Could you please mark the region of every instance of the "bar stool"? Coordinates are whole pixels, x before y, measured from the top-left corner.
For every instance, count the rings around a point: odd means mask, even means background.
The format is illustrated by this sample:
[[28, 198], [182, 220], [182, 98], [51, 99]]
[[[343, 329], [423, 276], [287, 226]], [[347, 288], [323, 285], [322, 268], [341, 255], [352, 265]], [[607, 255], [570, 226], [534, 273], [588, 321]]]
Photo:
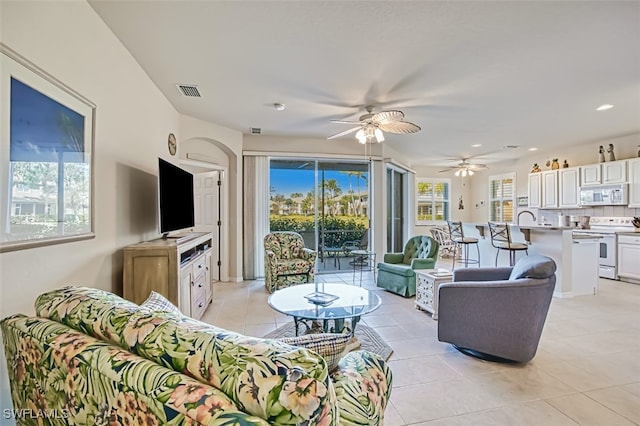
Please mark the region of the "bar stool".
[[509, 250], [510, 267], [515, 264], [516, 254], [519, 251], [524, 251], [528, 256], [528, 247], [526, 244], [518, 242], [513, 242], [511, 237], [510, 228], [507, 223], [502, 223], [488, 222], [491, 238], [491, 243], [493, 247], [498, 249], [496, 253], [495, 266], [497, 266], [498, 257], [501, 250]]
[[[480, 268], [480, 252], [477, 238], [469, 237], [465, 237], [463, 229], [462, 222], [458, 221], [447, 221], [449, 228], [450, 237], [454, 244], [452, 270], [455, 266], [457, 253], [458, 248], [464, 248], [464, 262], [465, 268], [468, 267], [468, 263], [475, 264], [477, 263]], [[469, 244], [475, 244], [477, 252], [477, 259], [469, 259]]]

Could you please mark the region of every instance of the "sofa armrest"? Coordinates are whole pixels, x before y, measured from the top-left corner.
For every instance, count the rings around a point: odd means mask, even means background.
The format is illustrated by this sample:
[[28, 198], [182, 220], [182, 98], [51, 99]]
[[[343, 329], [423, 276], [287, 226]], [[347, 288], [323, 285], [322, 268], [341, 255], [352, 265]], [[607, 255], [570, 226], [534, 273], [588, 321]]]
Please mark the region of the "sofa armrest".
[[411, 268], [415, 270], [420, 269], [434, 269], [435, 267], [435, 259], [428, 258], [424, 259], [414, 258], [416, 259], [412, 259], [411, 264]]
[[340, 424], [349, 425], [382, 425], [385, 409], [390, 397], [392, 384], [392, 373], [386, 362], [379, 356], [367, 351], [354, 351], [342, 358], [333, 377], [337, 400], [337, 404], [340, 414]]
[[509, 278], [512, 268], [510, 267], [500, 267], [496, 268], [492, 267], [488, 267], [484, 268], [460, 268], [453, 271], [453, 282], [470, 281], [489, 281], [506, 280]]
[[388, 263], [396, 264], [398, 263], [402, 263], [402, 262], [404, 258], [404, 254], [402, 253], [385, 253], [383, 257], [383, 262]]

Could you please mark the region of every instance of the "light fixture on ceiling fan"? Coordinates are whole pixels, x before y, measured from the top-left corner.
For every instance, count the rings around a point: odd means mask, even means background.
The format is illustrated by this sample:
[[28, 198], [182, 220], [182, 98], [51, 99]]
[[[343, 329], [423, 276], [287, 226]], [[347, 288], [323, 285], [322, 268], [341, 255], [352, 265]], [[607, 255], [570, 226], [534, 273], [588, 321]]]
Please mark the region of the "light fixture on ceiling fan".
[[363, 144], [375, 142], [380, 143], [385, 140], [383, 132], [379, 128], [372, 124], [369, 124], [364, 127], [358, 130], [355, 136], [359, 143]]
[[459, 176], [466, 177], [467, 175], [470, 176], [471, 176], [475, 173], [469, 168], [464, 168], [457, 170], [454, 174], [455, 176]]
[[347, 135], [357, 131], [356, 136], [359, 143], [363, 144], [376, 142], [379, 143], [385, 140], [383, 131], [398, 134], [403, 134], [416, 133], [422, 129], [415, 124], [403, 120], [405, 115], [402, 111], [396, 110], [383, 111], [378, 113], [372, 113], [373, 107], [368, 105], [366, 108], [367, 114], [360, 116], [358, 121], [331, 120], [332, 123], [347, 124], [356, 124], [356, 126], [328, 137], [327, 139], [332, 139]]

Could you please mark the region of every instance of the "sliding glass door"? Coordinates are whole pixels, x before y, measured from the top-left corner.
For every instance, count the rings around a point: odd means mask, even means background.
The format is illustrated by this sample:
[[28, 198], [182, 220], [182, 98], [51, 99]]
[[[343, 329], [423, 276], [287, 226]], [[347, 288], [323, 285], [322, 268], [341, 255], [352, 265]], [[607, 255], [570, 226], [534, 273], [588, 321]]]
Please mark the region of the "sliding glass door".
[[404, 247], [404, 238], [403, 234], [404, 222], [404, 187], [403, 183], [404, 173], [390, 167], [387, 170], [387, 252], [402, 252]]
[[338, 160], [288, 159], [270, 159], [270, 231], [294, 231], [302, 234], [306, 247], [319, 251], [318, 273], [348, 270], [349, 247], [368, 243], [365, 235], [369, 226], [369, 163]]

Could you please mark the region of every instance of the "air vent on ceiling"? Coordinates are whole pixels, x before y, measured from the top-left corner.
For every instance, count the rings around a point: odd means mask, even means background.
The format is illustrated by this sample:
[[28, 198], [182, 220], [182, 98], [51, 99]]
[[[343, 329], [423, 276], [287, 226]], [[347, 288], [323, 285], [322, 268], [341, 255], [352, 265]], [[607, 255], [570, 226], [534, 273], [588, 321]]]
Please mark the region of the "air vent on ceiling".
[[251, 134], [261, 134], [261, 128], [252, 127], [250, 128]]
[[177, 87], [183, 96], [190, 97], [201, 97], [201, 95], [198, 89], [198, 86], [194, 85], [192, 85], [178, 84]]

